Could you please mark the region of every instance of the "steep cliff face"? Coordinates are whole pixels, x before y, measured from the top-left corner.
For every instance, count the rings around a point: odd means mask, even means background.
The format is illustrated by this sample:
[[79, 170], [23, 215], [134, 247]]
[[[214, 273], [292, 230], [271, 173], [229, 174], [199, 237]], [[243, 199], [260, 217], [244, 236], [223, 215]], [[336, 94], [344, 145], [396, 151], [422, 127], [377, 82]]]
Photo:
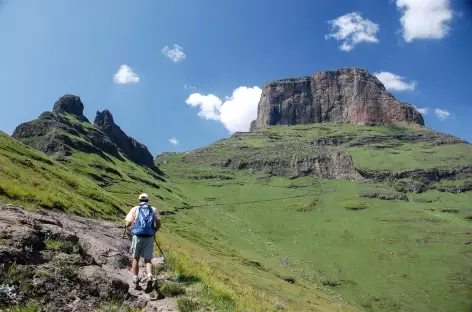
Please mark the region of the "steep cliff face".
[[150, 167], [154, 166], [154, 162], [152, 154], [148, 150], [146, 146], [136, 141], [134, 138], [127, 136], [119, 126], [115, 124], [112, 114], [107, 109], [102, 112], [97, 112], [96, 117], [94, 121], [94, 126], [103, 132], [118, 146], [128, 158], [138, 163], [140, 163]]
[[69, 155], [75, 150], [90, 153], [94, 153], [106, 158], [108, 154], [120, 159], [121, 158], [120, 151], [131, 160], [139, 164], [154, 168], [153, 158], [145, 146], [133, 139], [128, 137], [113, 121], [113, 117], [109, 111], [105, 111], [97, 115], [95, 127], [91, 125], [87, 118], [83, 114], [84, 106], [79, 96], [65, 95], [58, 100], [55, 104], [52, 112], [47, 111], [43, 113], [35, 120], [21, 124], [17, 127], [11, 136], [26, 144], [42, 151], [47, 154], [54, 154]]
[[333, 71], [319, 72], [311, 76], [279, 80], [265, 84], [258, 107], [258, 117], [251, 125], [251, 131], [260, 129], [267, 125], [291, 125], [317, 123], [348, 123], [366, 125], [390, 125], [413, 124], [424, 125], [423, 117], [413, 106], [406, 103], [402, 103], [395, 99], [393, 95], [389, 93], [378, 79], [363, 69], [355, 68], [348, 68]]

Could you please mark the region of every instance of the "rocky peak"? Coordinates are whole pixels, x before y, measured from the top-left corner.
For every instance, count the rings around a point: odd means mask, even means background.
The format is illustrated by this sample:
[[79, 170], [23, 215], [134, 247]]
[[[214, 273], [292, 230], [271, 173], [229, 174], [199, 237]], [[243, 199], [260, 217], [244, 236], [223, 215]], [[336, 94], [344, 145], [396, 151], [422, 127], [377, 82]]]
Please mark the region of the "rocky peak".
[[251, 130], [256, 130], [268, 125], [291, 125], [317, 123], [351, 123], [367, 125], [388, 125], [411, 124], [424, 125], [423, 117], [412, 105], [398, 101], [394, 96], [387, 91], [382, 83], [365, 69], [357, 68], [345, 68], [332, 71], [317, 72], [310, 76], [277, 80], [264, 85], [258, 108], [258, 117], [251, 125]]
[[147, 166], [153, 169], [154, 165], [153, 157], [146, 146], [140, 143], [133, 138], [128, 136], [119, 126], [115, 124], [112, 114], [108, 109], [101, 112], [97, 111], [94, 122], [94, 126], [106, 134], [128, 158], [136, 162]]
[[87, 118], [83, 115], [84, 106], [79, 97], [72, 95], [63, 95], [55, 104], [52, 112], [44, 112], [36, 120], [24, 123], [18, 126], [13, 133], [12, 136], [28, 145], [38, 149], [48, 154], [55, 154], [68, 155], [77, 150], [88, 153], [95, 153], [108, 160], [109, 158], [106, 153], [122, 160], [122, 153], [131, 160], [137, 163], [154, 169], [155, 167], [152, 156], [146, 146], [138, 142], [124, 133], [119, 126], [114, 123], [113, 117], [110, 111], [106, 110], [97, 113], [95, 120], [94, 127], [90, 126], [84, 126], [83, 123], [68, 118], [65, 113], [74, 115], [79, 120], [88, 122]]
[[110, 126], [115, 125], [112, 114], [111, 113], [109, 110], [105, 109], [105, 110], [101, 112], [97, 111], [96, 113], [96, 117], [95, 118], [94, 123], [97, 127], [99, 125], [102, 127], [106, 127]]
[[84, 106], [79, 96], [71, 95], [72, 94], [68, 94], [63, 96], [55, 103], [53, 108], [53, 112], [59, 112], [59, 113], [63, 112], [71, 114], [76, 116], [80, 119], [88, 122], [87, 118], [83, 115]]

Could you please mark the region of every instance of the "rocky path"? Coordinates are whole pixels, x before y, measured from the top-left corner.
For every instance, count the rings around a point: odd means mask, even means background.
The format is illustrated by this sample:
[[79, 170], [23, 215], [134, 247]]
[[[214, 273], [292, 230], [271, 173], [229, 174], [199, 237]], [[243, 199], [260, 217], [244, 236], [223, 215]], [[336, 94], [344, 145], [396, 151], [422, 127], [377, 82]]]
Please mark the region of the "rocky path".
[[[130, 269], [131, 259], [129, 252], [131, 242], [128, 237], [123, 238], [123, 227], [111, 222], [93, 220], [73, 215], [47, 211], [35, 213], [25, 211], [24, 208], [0, 204], [0, 305], [25, 302], [32, 298], [39, 300], [40, 304], [54, 311], [94, 311], [108, 301], [118, 302], [131, 307], [141, 308], [145, 311], [178, 311], [174, 297], [151, 301], [148, 291], [134, 289]], [[163, 259], [155, 258], [153, 262], [157, 264]], [[162, 280], [163, 276], [159, 276], [157, 281]], [[1, 285], [10, 285], [3, 289]]]

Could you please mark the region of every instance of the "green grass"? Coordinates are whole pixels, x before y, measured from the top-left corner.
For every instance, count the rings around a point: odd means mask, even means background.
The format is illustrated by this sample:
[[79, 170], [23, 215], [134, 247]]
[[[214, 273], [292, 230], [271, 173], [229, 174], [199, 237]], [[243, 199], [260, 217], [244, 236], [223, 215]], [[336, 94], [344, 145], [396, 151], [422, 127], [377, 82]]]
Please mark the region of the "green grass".
[[[198, 258], [206, 254], [219, 259], [216, 269], [225, 271], [232, 278], [240, 279], [263, 292], [279, 297], [282, 302], [306, 302], [301, 293], [308, 297], [316, 295], [316, 291], [307, 292], [305, 286], [310, 289], [323, 288], [341, 296], [344, 300], [358, 307], [371, 306], [376, 311], [428, 311], [435, 308], [439, 311], [458, 311], [466, 307], [471, 301], [469, 290], [472, 283], [470, 268], [470, 247], [462, 242], [470, 240], [471, 224], [456, 214], [447, 214], [440, 211], [445, 205], [459, 209], [461, 215], [470, 209], [472, 193], [464, 193], [457, 198], [452, 194], [433, 203], [392, 201], [372, 199], [356, 202], [356, 195], [365, 188], [361, 184], [338, 181], [325, 181], [318, 187], [309, 187], [302, 189], [280, 188], [272, 185], [248, 184], [236, 187], [230, 186], [215, 188], [203, 185], [187, 184], [186, 192], [203, 202], [205, 197], [212, 195], [218, 199], [193, 209], [186, 210], [166, 222], [172, 233], [195, 243], [204, 248]], [[299, 201], [309, 206], [316, 198], [319, 202], [310, 212], [297, 211]], [[292, 276], [297, 281], [294, 285], [284, 281], [276, 282], [277, 276]], [[345, 206], [368, 207], [359, 211], [349, 211]], [[414, 195], [414, 199], [432, 196], [429, 193]], [[258, 197], [260, 202], [246, 204], [246, 200]], [[326, 280], [338, 282], [335, 286], [323, 285]], [[462, 280], [455, 278], [455, 272], [461, 272]], [[288, 199], [297, 194], [307, 197]], [[303, 309], [308, 310], [310, 305], [306, 304]], [[279, 201], [263, 201], [275, 198]]]
[[[238, 134], [195, 151], [159, 156], [158, 161], [168, 176], [166, 180], [129, 161], [110, 157], [108, 161], [97, 155], [76, 152], [61, 162], [36, 151], [0, 134], [0, 199], [30, 207], [37, 206], [60, 209], [93, 217], [120, 218], [134, 204], [136, 195], [144, 191], [152, 195], [153, 202], [163, 213], [163, 229], [159, 236], [167, 258], [177, 275], [194, 283], [201, 304], [214, 307], [219, 311], [276, 311], [282, 308], [289, 311], [463, 311], [472, 304], [472, 272], [470, 268], [472, 253], [469, 245], [472, 223], [466, 218], [472, 215], [472, 192], [455, 194], [432, 189], [420, 194], [408, 193], [408, 200], [383, 200], [375, 198], [359, 198], [358, 194], [375, 188], [387, 192], [405, 191], [405, 184], [418, 183], [408, 179], [375, 185], [356, 182], [314, 179], [309, 176], [291, 180], [289, 171], [271, 173], [263, 170], [233, 169], [221, 165], [229, 159], [250, 161], [290, 159], [294, 156], [310, 157], [328, 150], [340, 150], [350, 154], [357, 169], [398, 171], [417, 168], [446, 168], [472, 164], [472, 146], [462, 143], [437, 145], [443, 136], [421, 127], [371, 127], [352, 125], [305, 125], [293, 127], [271, 127], [260, 133]], [[336, 141], [336, 146], [314, 147], [313, 141]], [[461, 184], [469, 179], [437, 183], [441, 185]], [[411, 133], [414, 139], [404, 140]]]
[[442, 145], [438, 146], [431, 146], [427, 144], [415, 143], [405, 143], [400, 146], [393, 148], [386, 148], [378, 150], [366, 147], [347, 148], [346, 151], [354, 160], [357, 167], [364, 169], [377, 170], [387, 170], [398, 171], [410, 169], [437, 168], [449, 168], [454, 166], [467, 165], [472, 164], [472, 147], [468, 144]]
[[174, 297], [177, 296], [185, 294], [185, 289], [180, 285], [176, 283], [168, 282], [165, 283], [159, 287], [160, 292], [166, 296]]
[[141, 312], [144, 310], [135, 308], [131, 308], [119, 302], [109, 302], [105, 303], [97, 309], [94, 310], [94, 312]]
[[183, 297], [185, 298], [179, 298], [177, 301], [177, 306], [180, 312], [191, 312], [198, 311], [199, 309], [199, 305], [196, 301], [189, 298]]
[[156, 174], [128, 160], [119, 160], [110, 156], [111, 161], [107, 161], [95, 154], [88, 154], [80, 152], [75, 152], [64, 161], [58, 161], [15, 140], [2, 133], [0, 133], [0, 193], [0, 201], [23, 205], [27, 208], [34, 208], [38, 207], [61, 210], [87, 216], [109, 219], [122, 218], [132, 205], [136, 203], [138, 194], [142, 192], [149, 192], [153, 204], [165, 210], [178, 205], [184, 200], [177, 188], [171, 183], [157, 179]]
[[[274, 176], [262, 171], [237, 170], [221, 167], [221, 163], [230, 158], [249, 160], [269, 159], [313, 153], [312, 140], [342, 138], [345, 142], [333, 148], [342, 150], [352, 156], [356, 167], [361, 169], [398, 171], [417, 168], [446, 168], [472, 164], [472, 146], [464, 143], [436, 145], [444, 136], [422, 127], [369, 127], [353, 125], [307, 125], [292, 127], [271, 127], [261, 133], [238, 134], [195, 151], [177, 154], [164, 154], [157, 159], [162, 168], [188, 197], [192, 207], [179, 210], [178, 214], [166, 217], [165, 247], [179, 249], [191, 262], [182, 265], [210, 286], [211, 292], [224, 291], [234, 304], [235, 311], [250, 306], [259, 311], [275, 311], [277, 302], [290, 311], [329, 310], [333, 308], [332, 295], [363, 311], [462, 311], [472, 304], [471, 246], [463, 243], [471, 240], [472, 226], [466, 217], [472, 215], [472, 191], [458, 194], [439, 192], [433, 188], [422, 194], [408, 193], [408, 200], [386, 200], [357, 197], [361, 192], [377, 190], [393, 194], [402, 189], [398, 181], [376, 185], [332, 180], [318, 180], [308, 177], [291, 180], [284, 176]], [[397, 139], [412, 133], [418, 136], [411, 140]], [[249, 298], [257, 298], [254, 303], [241, 303]], [[445, 209], [458, 210], [458, 213], [446, 213]], [[199, 262], [197, 270], [189, 268]], [[410, 185], [417, 182], [404, 179]], [[357, 146], [360, 141], [371, 142]], [[437, 184], [462, 183], [458, 181]], [[232, 179], [220, 179], [228, 175]]]
[[6, 311], [13, 312], [46, 312], [46, 310], [33, 303], [29, 303], [24, 305], [20, 305], [12, 306], [8, 307]]

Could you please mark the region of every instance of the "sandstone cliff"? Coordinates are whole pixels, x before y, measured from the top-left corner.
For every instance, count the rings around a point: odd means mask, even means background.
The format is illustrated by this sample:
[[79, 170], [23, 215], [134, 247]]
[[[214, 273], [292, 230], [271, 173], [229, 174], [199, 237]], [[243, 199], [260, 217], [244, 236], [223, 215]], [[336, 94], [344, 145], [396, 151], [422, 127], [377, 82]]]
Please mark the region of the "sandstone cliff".
[[311, 76], [289, 79], [278, 80], [264, 85], [258, 108], [258, 114], [257, 119], [251, 123], [251, 131], [260, 129], [267, 125], [291, 125], [317, 123], [350, 123], [366, 125], [389, 125], [412, 124], [424, 125], [423, 117], [413, 106], [396, 100], [393, 95], [389, 93], [378, 79], [363, 69], [355, 68], [348, 68], [332, 71], [319, 72]]
[[55, 104], [52, 112], [44, 112], [35, 120], [21, 124], [15, 130], [12, 136], [25, 144], [40, 150], [47, 154], [53, 154], [70, 155], [74, 149], [84, 152], [97, 154], [107, 159], [106, 153], [120, 159], [121, 159], [120, 151], [129, 159], [139, 164], [154, 168], [153, 157], [144, 145], [129, 137], [114, 123], [110, 112], [106, 111], [99, 115], [102, 117], [96, 119], [96, 127], [92, 126], [88, 120], [83, 114], [84, 106], [81, 101], [80, 97], [72, 95], [64, 95]]

